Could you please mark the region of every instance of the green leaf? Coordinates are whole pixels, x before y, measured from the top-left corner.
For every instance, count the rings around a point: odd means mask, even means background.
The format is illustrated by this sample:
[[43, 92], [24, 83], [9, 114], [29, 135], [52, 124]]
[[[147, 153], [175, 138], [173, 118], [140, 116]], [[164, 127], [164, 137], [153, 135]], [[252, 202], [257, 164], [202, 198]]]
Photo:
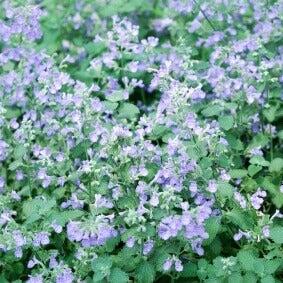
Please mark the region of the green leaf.
[[269, 167], [270, 172], [280, 172], [283, 168], [283, 159], [281, 158], [276, 158], [272, 160]]
[[14, 150], [14, 157], [17, 161], [17, 159], [21, 159], [26, 153], [27, 151], [24, 145], [19, 145], [15, 147]]
[[180, 275], [182, 277], [186, 278], [190, 278], [197, 277], [197, 265], [195, 263], [189, 262], [185, 264], [184, 265], [183, 270]]
[[269, 275], [261, 279], [261, 283], [275, 283], [276, 282], [274, 278], [272, 277], [274, 276]]
[[249, 162], [252, 164], [263, 166], [267, 167], [268, 166], [270, 165], [270, 162], [267, 161], [263, 158], [265, 157], [259, 156], [253, 156], [250, 160]]
[[241, 283], [246, 283], [243, 278], [239, 272], [235, 272], [233, 273], [230, 275], [229, 275], [228, 279], [228, 283], [236, 283], [234, 282]]
[[9, 170], [14, 171], [15, 170], [22, 165], [22, 162], [18, 160], [16, 160], [12, 162], [9, 166]]
[[234, 123], [234, 120], [232, 116], [228, 115], [224, 116], [220, 116], [218, 120], [221, 128], [225, 129], [223, 130], [228, 130], [232, 128]]
[[282, 263], [282, 259], [275, 259], [271, 260], [269, 259], [265, 259], [264, 263], [264, 267], [265, 273], [270, 274], [271, 274], [275, 273], [278, 268], [279, 268]]
[[70, 153], [72, 158], [76, 158], [85, 159], [87, 158], [87, 150], [90, 146], [91, 145], [90, 141], [84, 141], [80, 143], [73, 148], [71, 149]]
[[118, 91], [115, 91], [109, 95], [106, 96], [106, 99], [112, 102], [117, 102], [123, 100], [125, 100], [125, 96], [124, 95], [125, 91], [121, 90], [116, 90]]
[[110, 275], [109, 280], [110, 283], [127, 283], [129, 281], [129, 277], [126, 272], [125, 272], [119, 268], [113, 268], [111, 271]]
[[283, 244], [283, 227], [279, 226], [275, 226], [275, 227], [270, 228], [270, 236], [273, 241], [278, 244]]
[[220, 229], [220, 218], [218, 217], [211, 217], [205, 221], [205, 229], [208, 234], [209, 234], [209, 238], [208, 239], [204, 241], [204, 246], [211, 244], [215, 238], [217, 234]]
[[234, 149], [239, 151], [244, 149], [243, 143], [241, 141], [238, 137], [228, 132], [227, 134], [226, 132], [226, 139], [230, 146]]
[[252, 164], [248, 166], [248, 172], [251, 177], [252, 177], [262, 170], [262, 167], [257, 165]]
[[112, 262], [111, 258], [106, 256], [101, 256], [103, 257], [99, 257], [93, 260], [91, 264], [92, 269], [94, 272], [94, 276], [93, 278], [94, 282], [97, 282], [101, 280], [110, 274], [110, 270], [112, 266]]
[[232, 185], [228, 184], [230, 183], [223, 182], [219, 182], [217, 186], [217, 192], [216, 194], [222, 198], [226, 199], [227, 198], [231, 198], [233, 195], [233, 189]]
[[223, 109], [223, 107], [219, 105], [209, 105], [208, 107], [201, 111], [203, 112], [201, 112], [205, 117], [218, 116], [220, 114]]
[[50, 223], [55, 222], [62, 226], [64, 226], [67, 222], [83, 216], [84, 215], [84, 211], [80, 210], [70, 210], [68, 211], [52, 211], [50, 215], [48, 216], [47, 221], [48, 222]]
[[106, 109], [107, 110], [112, 112], [118, 107], [118, 103], [117, 102], [103, 101], [104, 106]]
[[226, 215], [230, 221], [239, 227], [244, 230], [249, 230], [253, 229], [254, 221], [250, 214], [246, 211], [242, 211], [236, 208], [235, 208], [230, 211], [226, 213]]
[[155, 273], [154, 266], [148, 262], [142, 262], [138, 267], [136, 273], [137, 282], [140, 283], [149, 283], [154, 282], [155, 277]]
[[250, 151], [250, 149], [259, 147], [261, 148], [266, 146], [269, 142], [269, 137], [267, 135], [260, 133], [262, 134], [259, 134], [253, 137], [253, 138], [248, 148]]
[[283, 139], [283, 130], [282, 130], [278, 132], [278, 135], [279, 139]]
[[21, 109], [13, 107], [9, 107], [5, 109], [7, 110], [6, 111], [4, 115], [6, 119], [18, 118], [21, 114]]
[[138, 107], [133, 104], [129, 103], [122, 103], [118, 110], [119, 112], [119, 117], [121, 118], [125, 118], [130, 120], [134, 120], [140, 112]]
[[276, 112], [278, 108], [277, 106], [274, 106], [267, 109], [264, 109], [263, 112], [264, 115], [269, 122], [273, 122], [274, 121], [276, 116]]
[[254, 265], [256, 258], [253, 252], [249, 250], [241, 250], [237, 255], [237, 257], [241, 265], [243, 270], [250, 271], [254, 271]]
[[45, 200], [47, 199], [36, 198], [36, 199], [25, 201], [23, 205], [23, 215], [25, 216], [26, 220], [26, 224], [30, 224], [38, 220], [42, 217], [49, 213], [56, 204], [56, 201], [53, 199]]
[[247, 170], [243, 169], [231, 169], [229, 173], [232, 178], [242, 178], [246, 176], [248, 172]]
[[257, 277], [253, 272], [247, 272], [243, 277], [243, 279], [244, 283], [256, 283], [258, 282]]

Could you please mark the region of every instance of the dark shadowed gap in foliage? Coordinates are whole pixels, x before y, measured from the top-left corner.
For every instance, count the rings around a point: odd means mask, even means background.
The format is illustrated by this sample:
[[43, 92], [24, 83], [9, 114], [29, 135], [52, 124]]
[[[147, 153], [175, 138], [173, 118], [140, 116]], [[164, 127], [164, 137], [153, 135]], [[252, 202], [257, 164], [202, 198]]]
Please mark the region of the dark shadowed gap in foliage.
[[139, 88], [135, 88], [132, 94], [130, 94], [129, 101], [133, 103], [133, 104], [137, 104], [139, 101], [146, 106], [150, 106], [154, 101], [158, 101], [160, 97], [160, 93], [156, 91], [150, 92], [146, 91], [145, 89]]

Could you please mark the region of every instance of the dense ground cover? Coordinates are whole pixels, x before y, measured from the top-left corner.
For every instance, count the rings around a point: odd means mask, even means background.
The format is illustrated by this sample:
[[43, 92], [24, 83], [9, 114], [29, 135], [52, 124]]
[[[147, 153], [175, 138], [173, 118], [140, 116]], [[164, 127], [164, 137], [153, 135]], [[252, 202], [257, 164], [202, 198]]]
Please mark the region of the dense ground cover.
[[58, 283], [81, 282], [139, 283], [162, 282], [197, 282], [270, 283], [283, 281], [283, 215], [280, 211], [283, 205], [283, 91], [283, 1], [259, 0], [51, 0], [9, 0], [0, 2], [0, 282]]

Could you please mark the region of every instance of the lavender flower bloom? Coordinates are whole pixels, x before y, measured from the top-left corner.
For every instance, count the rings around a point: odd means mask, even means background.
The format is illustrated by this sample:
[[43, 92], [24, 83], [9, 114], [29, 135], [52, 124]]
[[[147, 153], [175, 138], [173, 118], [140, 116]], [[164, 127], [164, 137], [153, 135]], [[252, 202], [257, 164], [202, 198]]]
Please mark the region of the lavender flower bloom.
[[39, 265], [39, 261], [34, 257], [32, 259], [28, 261], [27, 267], [30, 269], [37, 265], [38, 263]]
[[72, 273], [71, 269], [67, 268], [65, 269], [57, 275], [56, 279], [56, 283], [72, 283], [74, 281], [74, 277]]
[[151, 251], [152, 250], [154, 245], [154, 241], [152, 240], [148, 240], [148, 241], [144, 243], [143, 248], [143, 255], [148, 255]]
[[127, 239], [126, 245], [128, 248], [132, 248], [134, 245], [136, 240], [134, 239], [136, 238], [130, 237]]
[[173, 262], [173, 260], [172, 259], [168, 259], [164, 262], [163, 266], [163, 270], [166, 271], [170, 270], [172, 266]]
[[182, 228], [182, 224], [179, 216], [170, 216], [163, 219], [158, 228], [158, 233], [159, 237], [163, 239], [163, 240], [167, 240], [172, 237], [176, 237], [178, 233]]
[[61, 225], [60, 225], [55, 222], [56, 223], [52, 223], [51, 226], [57, 234], [61, 233], [63, 229]]
[[175, 269], [178, 273], [179, 272], [183, 271], [183, 266], [182, 262], [178, 259], [176, 259], [175, 262]]
[[1, 194], [4, 190], [5, 184], [5, 179], [4, 178], [0, 176], [0, 192]]
[[20, 258], [23, 256], [23, 252], [21, 247], [18, 247], [16, 248], [14, 253], [15, 257]]
[[8, 152], [7, 151], [9, 146], [8, 145], [5, 141], [1, 140], [0, 141], [0, 162], [5, 160], [7, 158], [8, 154]]
[[267, 225], [262, 228], [262, 233], [265, 238], [268, 238], [270, 235], [270, 227]]
[[49, 268], [51, 268], [52, 269], [57, 267], [58, 265], [58, 261], [56, 259], [56, 255], [51, 255], [50, 259], [49, 260]]
[[235, 192], [234, 195], [234, 199], [239, 203], [242, 208], [246, 208], [247, 204], [246, 200], [239, 192]]
[[28, 278], [27, 283], [43, 283], [43, 279], [41, 275], [30, 276], [29, 274], [29, 280]]
[[47, 232], [40, 232], [36, 234], [34, 239], [33, 241], [33, 245], [36, 247], [40, 247], [38, 246], [44, 245], [42, 246], [49, 244], [50, 240], [49, 239], [49, 233]]
[[261, 206], [264, 201], [264, 199], [266, 196], [267, 195], [266, 192], [259, 189], [258, 189], [256, 193], [253, 194], [250, 198], [251, 203], [254, 208], [258, 210]]
[[212, 193], [215, 193], [217, 190], [217, 184], [215, 180], [210, 180], [208, 184], [208, 186], [207, 190]]

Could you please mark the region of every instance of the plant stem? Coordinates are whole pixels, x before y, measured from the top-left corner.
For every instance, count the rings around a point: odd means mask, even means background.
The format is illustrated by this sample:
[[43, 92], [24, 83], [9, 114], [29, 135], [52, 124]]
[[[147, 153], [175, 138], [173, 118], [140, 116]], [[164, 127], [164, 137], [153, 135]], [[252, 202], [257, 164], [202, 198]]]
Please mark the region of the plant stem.
[[[206, 20], [214, 31], [216, 31], [216, 29], [210, 20], [205, 13], [204, 10], [203, 11], [201, 7], [199, 7], [200, 10]], [[194, 0], [193, 1], [195, 5], [198, 5], [198, 3]]]

